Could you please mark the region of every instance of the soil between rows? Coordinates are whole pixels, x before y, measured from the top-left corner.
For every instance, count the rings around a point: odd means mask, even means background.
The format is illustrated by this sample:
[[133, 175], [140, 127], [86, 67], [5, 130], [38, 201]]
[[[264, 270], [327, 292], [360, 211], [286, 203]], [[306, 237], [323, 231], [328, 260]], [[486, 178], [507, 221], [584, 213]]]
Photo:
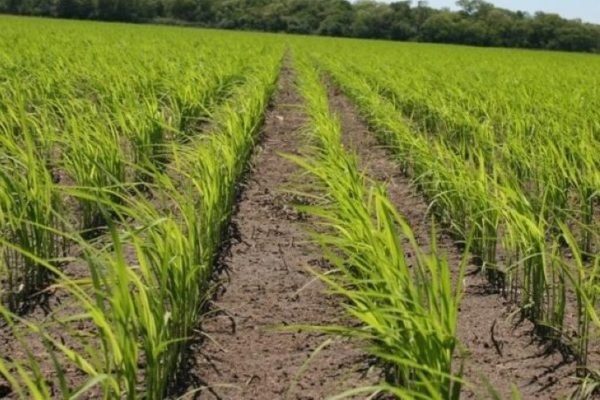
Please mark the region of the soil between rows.
[[[535, 338], [532, 324], [526, 321], [520, 322], [511, 317], [511, 305], [500, 295], [494, 292], [484, 276], [478, 274], [476, 265], [469, 265], [464, 280], [464, 294], [461, 304], [458, 323], [458, 337], [464, 347], [465, 377], [473, 386], [462, 395], [466, 398], [490, 398], [485, 385], [486, 379], [498, 391], [502, 400], [511, 398], [512, 384], [516, 385], [524, 399], [555, 399], [562, 398], [573, 390], [576, 383], [574, 363], [567, 360], [559, 352], [547, 348]], [[358, 155], [361, 168], [374, 180], [387, 182], [391, 200], [413, 229], [417, 241], [422, 248], [427, 250], [432, 230], [431, 216], [427, 213], [427, 203], [419, 194], [409, 178], [402, 174], [399, 167], [392, 161], [394, 157], [389, 150], [379, 144], [374, 134], [370, 132], [366, 122], [360, 118], [357, 110], [343, 93], [330, 84], [329, 97], [331, 110], [337, 114], [341, 121], [344, 145]], [[451, 238], [440, 234], [436, 246], [445, 255], [457, 276], [462, 255]], [[457, 369], [461, 359], [457, 357]]]
[[299, 168], [280, 154], [297, 154], [303, 143], [302, 129], [307, 120], [302, 111], [303, 105], [294, 85], [294, 75], [286, 60], [279, 79], [279, 85], [272, 107], [267, 113], [260, 143], [254, 156], [252, 168], [232, 222], [237, 232], [236, 238], [224, 260], [226, 271], [223, 275], [225, 291], [215, 299], [201, 328], [206, 339], [191, 348], [193, 365], [181, 390], [190, 394], [183, 398], [218, 399], [323, 399], [355, 387], [376, 382], [364, 356], [352, 343], [342, 339], [335, 341], [320, 351], [314, 352], [329, 338], [319, 333], [277, 331], [278, 327], [303, 324], [324, 325], [344, 323], [345, 314], [339, 300], [325, 293], [325, 286], [308, 271], [308, 267], [319, 270], [326, 268], [320, 249], [309, 241], [305, 225], [311, 222], [293, 210], [292, 203], [300, 200], [285, 191], [302, 186]]

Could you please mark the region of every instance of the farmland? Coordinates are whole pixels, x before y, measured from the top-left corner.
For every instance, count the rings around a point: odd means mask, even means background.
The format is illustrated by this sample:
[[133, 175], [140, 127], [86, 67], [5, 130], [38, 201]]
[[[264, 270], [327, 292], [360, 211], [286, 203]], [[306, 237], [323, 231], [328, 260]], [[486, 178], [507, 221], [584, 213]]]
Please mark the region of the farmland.
[[354, 40], [134, 25], [0, 17], [0, 332], [0, 397], [27, 399], [67, 398], [146, 399], [181, 398], [231, 399], [326, 398], [331, 396], [433, 399], [484, 398], [592, 398], [600, 381], [598, 291], [600, 264], [600, 57], [591, 55]]

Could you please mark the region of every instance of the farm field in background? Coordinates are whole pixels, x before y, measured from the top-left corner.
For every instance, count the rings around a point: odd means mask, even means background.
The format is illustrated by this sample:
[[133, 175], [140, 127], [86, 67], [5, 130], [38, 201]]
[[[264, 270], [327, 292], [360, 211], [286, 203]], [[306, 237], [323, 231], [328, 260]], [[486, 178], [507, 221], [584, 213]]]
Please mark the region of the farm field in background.
[[[0, 398], [66, 398], [147, 399], [208, 397], [214, 388], [239, 382], [185, 382], [194, 337], [220, 344], [226, 340], [202, 331], [203, 322], [218, 313], [235, 314], [215, 307], [228, 254], [232, 241], [252, 247], [230, 220], [244, 211], [240, 204], [257, 176], [252, 167], [268, 156], [271, 120], [285, 142], [294, 130], [298, 143], [272, 149], [279, 160], [298, 168], [285, 189], [262, 181], [264, 193], [285, 192], [289, 221], [272, 215], [274, 227], [297, 223], [319, 247], [324, 270], [311, 269], [329, 289], [347, 323], [306, 328], [323, 319], [303, 320], [304, 329], [350, 339], [381, 373], [378, 379], [345, 392], [360, 399], [374, 395], [422, 399], [495, 398], [594, 398], [599, 381], [600, 352], [598, 302], [600, 270], [600, 57], [592, 55], [357, 40], [0, 16]], [[318, 361], [319, 346], [298, 354], [298, 376], [287, 377], [288, 398], [303, 398], [299, 376]], [[272, 303], [284, 307], [275, 294], [254, 288], [251, 296], [274, 296]], [[300, 129], [290, 120], [289, 109], [301, 115]], [[264, 385], [264, 380], [240, 380], [239, 386]], [[265, 354], [264, 374], [274, 369]], [[273, 265], [264, 263], [265, 281]], [[256, 308], [256, 315], [270, 314], [271, 310]], [[347, 137], [364, 144], [355, 148]], [[284, 262], [287, 250], [278, 244]]]

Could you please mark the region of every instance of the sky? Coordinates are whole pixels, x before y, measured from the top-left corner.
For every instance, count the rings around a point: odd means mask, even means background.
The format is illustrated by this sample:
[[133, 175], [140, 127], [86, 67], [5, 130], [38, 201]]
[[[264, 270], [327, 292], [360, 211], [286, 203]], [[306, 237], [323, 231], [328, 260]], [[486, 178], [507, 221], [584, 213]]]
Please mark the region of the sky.
[[[486, 0], [497, 6], [503, 8], [533, 12], [538, 11], [557, 13], [566, 18], [572, 19], [579, 18], [587, 22], [591, 22], [600, 24], [600, 0]], [[448, 7], [455, 8], [456, 0], [428, 0], [429, 6], [437, 8]]]

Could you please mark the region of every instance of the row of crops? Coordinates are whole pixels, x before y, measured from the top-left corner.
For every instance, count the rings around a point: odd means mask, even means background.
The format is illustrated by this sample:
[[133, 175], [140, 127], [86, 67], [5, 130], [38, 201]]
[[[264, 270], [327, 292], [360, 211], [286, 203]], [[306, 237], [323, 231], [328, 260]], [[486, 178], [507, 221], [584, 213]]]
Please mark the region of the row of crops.
[[457, 318], [461, 294], [460, 279], [458, 287], [453, 287], [450, 267], [444, 258], [436, 256], [435, 244], [426, 252], [420, 248], [410, 227], [388, 196], [386, 185], [371, 179], [364, 174], [355, 155], [342, 144], [342, 133], [339, 118], [330, 108], [327, 93], [319, 72], [305, 53], [300, 53], [297, 64], [299, 72], [298, 87], [306, 104], [306, 111], [310, 118], [308, 129], [310, 146], [302, 157], [292, 157], [314, 180], [314, 186], [319, 202], [305, 209], [316, 217], [319, 223], [329, 228], [316, 236], [337, 275], [320, 277], [346, 302], [347, 312], [358, 321], [358, 325], [325, 327], [325, 331], [356, 338], [366, 344], [367, 351], [382, 362], [387, 376], [385, 384], [354, 389], [342, 395], [359, 395], [365, 398], [383, 393], [399, 398], [422, 399], [456, 399], [460, 397], [463, 380], [453, 367], [454, 353], [458, 345], [456, 337]]
[[580, 375], [585, 376], [597, 368], [598, 294], [600, 234], [600, 59], [592, 56], [572, 55], [407, 45], [401, 47], [383, 43], [368, 44], [349, 42], [338, 44], [334, 52], [324, 43], [307, 51], [313, 63], [352, 99], [381, 141], [393, 150], [403, 171], [414, 178], [418, 188], [430, 204], [430, 211], [453, 237], [470, 245], [482, 271], [502, 294], [520, 307], [521, 313], [535, 324], [538, 335], [568, 349], [576, 359]]
[[[25, 398], [164, 398], [182, 360], [187, 340], [196, 328], [214, 264], [233, 206], [238, 182], [254, 146], [265, 108], [274, 88], [283, 55], [283, 45], [245, 35], [114, 25], [5, 18], [0, 39], [0, 287], [3, 338], [14, 344], [1, 350], [0, 373], [9, 383], [14, 397]], [[51, 292], [62, 301], [52, 305], [48, 316], [29, 312]]]

